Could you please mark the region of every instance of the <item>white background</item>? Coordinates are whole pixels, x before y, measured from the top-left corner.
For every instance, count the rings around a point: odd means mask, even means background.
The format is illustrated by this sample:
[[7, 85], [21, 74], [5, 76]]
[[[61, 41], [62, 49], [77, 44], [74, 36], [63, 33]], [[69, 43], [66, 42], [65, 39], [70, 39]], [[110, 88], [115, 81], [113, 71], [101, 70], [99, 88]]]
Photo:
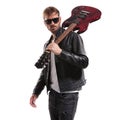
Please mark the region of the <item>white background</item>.
[[32, 108], [29, 104], [29, 99], [32, 93], [32, 91], [38, 79], [41, 70], [34, 67], [34, 63], [35, 63], [42, 52], [44, 43], [48, 40], [50, 34], [44, 25], [42, 17], [42, 12], [44, 8], [51, 5], [56, 7], [61, 11], [62, 21], [71, 16], [71, 11], [74, 7], [82, 5], [86, 5], [95, 7], [101, 10], [102, 14], [101, 19], [95, 22], [90, 24], [88, 29], [85, 33], [81, 34], [84, 41], [86, 51], [90, 61], [89, 67], [85, 70], [87, 81], [87, 83], [80, 92], [77, 112], [74, 120], [120, 120], [120, 114], [119, 116], [120, 106], [120, 86], [120, 75], [119, 71], [120, 63], [120, 59], [119, 55], [120, 47], [119, 43], [120, 39], [119, 35], [120, 33], [120, 13], [119, 15], [120, 8], [118, 0], [105, 1], [105, 0], [45, 0], [2, 0], [0, 3], [0, 119], [5, 120], [41, 120], [39, 119], [49, 120], [48, 103], [48, 97], [45, 89], [41, 94], [36, 102], [38, 108]]

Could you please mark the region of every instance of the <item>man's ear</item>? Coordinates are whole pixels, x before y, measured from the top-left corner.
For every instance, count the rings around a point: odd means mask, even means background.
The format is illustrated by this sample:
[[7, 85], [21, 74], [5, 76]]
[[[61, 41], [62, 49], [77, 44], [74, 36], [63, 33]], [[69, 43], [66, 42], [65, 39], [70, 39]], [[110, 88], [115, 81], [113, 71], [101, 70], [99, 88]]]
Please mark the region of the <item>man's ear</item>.
[[61, 22], [61, 17], [59, 17], [59, 21]]

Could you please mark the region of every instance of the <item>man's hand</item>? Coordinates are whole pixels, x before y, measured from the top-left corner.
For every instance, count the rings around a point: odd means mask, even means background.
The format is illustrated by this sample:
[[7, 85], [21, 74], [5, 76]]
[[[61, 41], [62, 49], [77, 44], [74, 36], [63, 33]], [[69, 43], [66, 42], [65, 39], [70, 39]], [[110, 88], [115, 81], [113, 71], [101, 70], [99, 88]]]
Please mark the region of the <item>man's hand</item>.
[[52, 52], [56, 55], [61, 55], [59, 54], [63, 51], [62, 50], [58, 45], [59, 44], [57, 44], [53, 41], [47, 46], [46, 50], [48, 50]]
[[30, 98], [30, 105], [33, 107], [37, 107], [35, 103], [35, 102], [37, 98], [37, 96], [36, 95], [32, 95]]

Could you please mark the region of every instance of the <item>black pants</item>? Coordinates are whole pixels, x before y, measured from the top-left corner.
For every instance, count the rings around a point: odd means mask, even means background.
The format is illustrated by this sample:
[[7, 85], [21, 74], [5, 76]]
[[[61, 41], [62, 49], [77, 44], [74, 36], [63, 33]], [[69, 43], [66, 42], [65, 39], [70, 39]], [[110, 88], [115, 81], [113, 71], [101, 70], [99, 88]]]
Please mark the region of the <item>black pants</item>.
[[78, 92], [74, 93], [58, 93], [53, 90], [51, 90], [49, 94], [49, 109], [51, 120], [73, 120], [74, 118], [75, 113], [76, 111], [78, 99]]

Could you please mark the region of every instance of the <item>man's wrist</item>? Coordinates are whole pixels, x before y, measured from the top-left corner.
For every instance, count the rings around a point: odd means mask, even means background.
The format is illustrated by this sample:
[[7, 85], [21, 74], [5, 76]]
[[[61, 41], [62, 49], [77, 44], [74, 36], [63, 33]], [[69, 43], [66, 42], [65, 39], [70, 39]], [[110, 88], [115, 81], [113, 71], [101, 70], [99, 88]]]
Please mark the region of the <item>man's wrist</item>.
[[62, 49], [58, 49], [60, 50], [56, 53], [56, 55], [60, 55], [62, 53]]

